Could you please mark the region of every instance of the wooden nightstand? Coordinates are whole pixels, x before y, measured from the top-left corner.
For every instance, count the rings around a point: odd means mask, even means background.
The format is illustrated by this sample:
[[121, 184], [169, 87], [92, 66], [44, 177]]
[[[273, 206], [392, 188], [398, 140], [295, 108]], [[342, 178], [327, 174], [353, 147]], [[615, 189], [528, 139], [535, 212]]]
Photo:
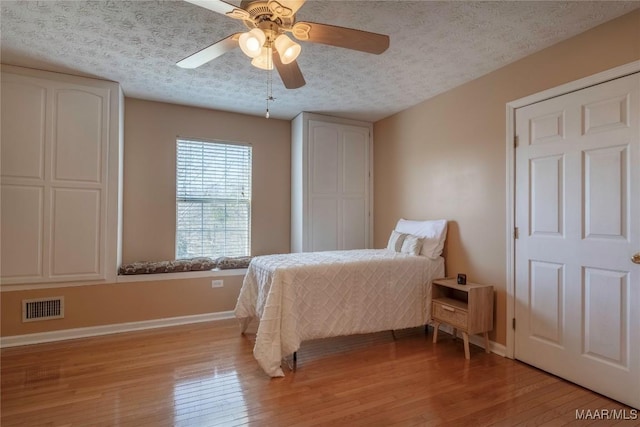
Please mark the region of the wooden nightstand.
[[455, 338], [457, 328], [462, 331], [464, 343], [465, 358], [470, 359], [469, 346], [469, 334], [484, 334], [485, 351], [489, 354], [488, 332], [493, 329], [493, 286], [470, 283], [463, 285], [457, 284], [457, 279], [437, 279], [432, 282], [432, 319], [434, 328], [433, 343], [437, 342], [438, 329], [441, 323], [450, 324], [454, 329], [452, 334]]

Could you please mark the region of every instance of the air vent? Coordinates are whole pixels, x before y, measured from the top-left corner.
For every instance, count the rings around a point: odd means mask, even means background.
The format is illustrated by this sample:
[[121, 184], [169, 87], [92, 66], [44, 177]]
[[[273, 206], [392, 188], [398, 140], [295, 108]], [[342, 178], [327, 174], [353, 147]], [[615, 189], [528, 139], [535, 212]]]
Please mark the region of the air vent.
[[64, 317], [64, 297], [52, 297], [50, 298], [43, 298], [24, 300], [22, 302], [22, 322], [56, 319]]

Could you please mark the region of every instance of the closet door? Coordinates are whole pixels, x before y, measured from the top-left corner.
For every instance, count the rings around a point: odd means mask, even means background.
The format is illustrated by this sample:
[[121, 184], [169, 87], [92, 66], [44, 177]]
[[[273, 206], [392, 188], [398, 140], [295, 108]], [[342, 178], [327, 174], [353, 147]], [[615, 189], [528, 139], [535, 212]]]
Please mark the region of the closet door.
[[103, 89], [71, 85], [55, 84], [52, 88], [53, 113], [51, 163], [51, 174], [48, 178], [50, 203], [50, 248], [51, 256], [49, 261], [50, 277], [54, 279], [73, 279], [79, 277], [86, 279], [103, 278], [105, 266], [102, 256], [106, 252], [102, 246], [105, 234], [106, 174], [108, 147], [107, 128], [103, 124], [108, 122], [108, 93]]
[[93, 86], [92, 80], [30, 70], [23, 74], [5, 71], [3, 66], [2, 81], [2, 173], [1, 177], [2, 203], [2, 245], [1, 252], [2, 280], [4, 284], [93, 280], [103, 280], [115, 275], [117, 229], [108, 229], [117, 217], [118, 201], [119, 136], [117, 123], [119, 107], [119, 88], [112, 83], [98, 82]]
[[368, 128], [348, 126], [342, 126], [341, 142], [342, 165], [340, 202], [341, 212], [341, 235], [340, 250], [368, 248], [368, 232], [370, 220], [369, 203], [369, 184], [370, 180], [369, 165], [369, 132]]
[[2, 141], [0, 154], [2, 179], [1, 184], [1, 216], [0, 262], [3, 277], [35, 281], [39, 280], [45, 275], [44, 254], [46, 248], [44, 226], [45, 204], [45, 166], [46, 130], [48, 121], [47, 112], [48, 91], [46, 86], [35, 80], [14, 78], [14, 75], [2, 75], [1, 115], [2, 119]]
[[368, 244], [369, 216], [369, 128], [310, 120], [308, 128], [309, 136], [309, 199], [309, 244], [307, 250], [314, 251], [366, 248]]
[[332, 250], [339, 249], [340, 217], [340, 178], [342, 160], [341, 155], [340, 131], [336, 125], [329, 123], [310, 121], [309, 126], [309, 214], [308, 222], [309, 232], [309, 251], [316, 251]]

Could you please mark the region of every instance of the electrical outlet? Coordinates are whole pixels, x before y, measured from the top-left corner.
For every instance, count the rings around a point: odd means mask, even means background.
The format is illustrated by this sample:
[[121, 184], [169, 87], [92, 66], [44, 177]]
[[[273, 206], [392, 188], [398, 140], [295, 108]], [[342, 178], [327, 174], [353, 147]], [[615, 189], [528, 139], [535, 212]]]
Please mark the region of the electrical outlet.
[[223, 280], [212, 280], [211, 285], [212, 288], [220, 288], [224, 286], [223, 284]]

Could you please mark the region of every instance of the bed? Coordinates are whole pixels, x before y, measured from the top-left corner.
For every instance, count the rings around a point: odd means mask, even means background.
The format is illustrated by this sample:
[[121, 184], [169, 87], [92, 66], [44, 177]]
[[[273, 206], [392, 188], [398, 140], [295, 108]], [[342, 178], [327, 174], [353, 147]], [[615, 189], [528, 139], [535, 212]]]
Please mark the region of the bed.
[[[280, 366], [282, 359], [296, 352], [305, 340], [400, 329], [425, 325], [430, 319], [430, 296], [431, 280], [445, 276], [444, 259], [440, 256], [447, 224], [437, 242], [429, 242], [427, 238], [402, 232], [401, 219], [390, 237], [387, 249], [367, 249], [270, 255], [254, 257], [248, 268], [235, 309], [235, 315], [240, 321], [243, 334], [253, 320], [259, 320], [253, 354], [260, 367], [271, 377], [285, 376]], [[423, 251], [430, 243], [437, 243], [434, 247]]]

